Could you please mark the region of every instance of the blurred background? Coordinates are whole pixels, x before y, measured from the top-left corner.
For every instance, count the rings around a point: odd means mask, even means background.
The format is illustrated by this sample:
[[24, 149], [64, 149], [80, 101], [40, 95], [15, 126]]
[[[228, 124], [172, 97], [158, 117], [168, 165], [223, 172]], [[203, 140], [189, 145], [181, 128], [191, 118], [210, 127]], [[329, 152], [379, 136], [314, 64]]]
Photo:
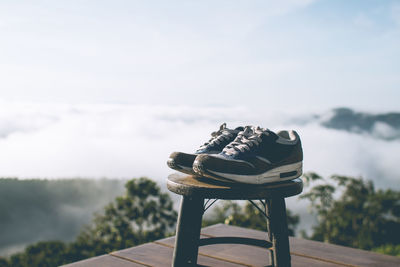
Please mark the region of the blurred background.
[[[313, 171], [323, 176], [337, 174], [363, 178], [373, 182], [377, 189], [400, 189], [400, 103], [400, 1], [354, 1], [296, 0], [274, 1], [89, 1], [0, 1], [0, 178], [0, 252], [0, 256], [8, 256], [35, 242], [50, 240], [73, 241], [83, 226], [92, 220], [93, 212], [100, 212], [103, 206], [124, 192], [124, 184], [129, 179], [145, 176], [151, 178], [165, 191], [165, 178], [172, 172], [165, 163], [172, 151], [192, 152], [210, 138], [210, 134], [226, 121], [229, 128], [241, 125], [259, 125], [273, 130], [296, 129], [302, 139], [304, 151], [304, 172]], [[308, 203], [288, 200], [288, 207], [301, 217], [298, 231], [310, 232], [316, 218], [306, 212]]]

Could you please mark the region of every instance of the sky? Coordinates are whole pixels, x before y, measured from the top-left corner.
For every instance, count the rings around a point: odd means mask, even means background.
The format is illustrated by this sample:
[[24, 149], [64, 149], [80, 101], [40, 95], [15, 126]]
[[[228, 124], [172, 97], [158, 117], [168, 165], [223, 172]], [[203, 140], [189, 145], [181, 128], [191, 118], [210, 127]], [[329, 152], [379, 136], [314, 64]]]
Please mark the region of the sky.
[[158, 105], [228, 106], [265, 107], [272, 110], [297, 110], [326, 109], [339, 106], [349, 106], [364, 110], [399, 110], [400, 88], [400, 1], [315, 1], [311, 0], [259, 1], [226, 0], [216, 1], [93, 1], [17, 1], [5, 0], [0, 2], [0, 99], [6, 103], [20, 102], [85, 104], [112, 103]]

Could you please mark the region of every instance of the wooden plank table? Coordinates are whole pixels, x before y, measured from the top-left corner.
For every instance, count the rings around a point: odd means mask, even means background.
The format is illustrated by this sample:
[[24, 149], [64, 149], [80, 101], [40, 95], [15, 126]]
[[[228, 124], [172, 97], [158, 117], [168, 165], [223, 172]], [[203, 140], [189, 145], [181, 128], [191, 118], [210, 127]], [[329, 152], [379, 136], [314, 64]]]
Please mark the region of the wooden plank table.
[[[322, 267], [336, 267], [345, 266], [349, 267], [360, 266], [383, 266], [387, 267], [396, 266], [400, 266], [400, 257], [395, 257], [357, 249], [290, 237], [290, 246], [292, 266], [297, 267], [321, 266]], [[106, 267], [123, 266], [141, 267], [146, 266], [171, 266], [172, 260], [175, 237], [170, 237], [153, 242], [122, 250], [113, 252], [107, 255], [96, 257], [66, 265], [65, 266], [71, 267], [108, 266]], [[200, 247], [198, 261], [199, 266], [255, 266], [259, 267], [268, 266], [269, 262], [269, 254], [267, 250], [258, 247], [232, 244], [219, 244]], [[267, 233], [265, 232], [221, 224], [217, 224], [209, 227], [203, 228], [201, 232], [202, 237], [208, 237], [231, 236], [256, 238], [261, 239], [265, 237]]]

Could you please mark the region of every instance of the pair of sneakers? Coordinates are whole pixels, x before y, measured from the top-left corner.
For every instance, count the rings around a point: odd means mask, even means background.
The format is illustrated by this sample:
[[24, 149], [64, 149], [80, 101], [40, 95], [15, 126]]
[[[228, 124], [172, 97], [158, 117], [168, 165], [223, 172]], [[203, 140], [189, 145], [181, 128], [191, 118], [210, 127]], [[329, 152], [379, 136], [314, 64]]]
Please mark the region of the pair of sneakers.
[[267, 129], [252, 126], [240, 127], [233, 129], [227, 128], [225, 123], [220, 126], [219, 130], [211, 134], [211, 139], [199, 148], [196, 152], [192, 154], [180, 152], [173, 152], [167, 162], [168, 166], [173, 169], [192, 175], [202, 176], [226, 182], [234, 182], [250, 184], [263, 184], [294, 179], [301, 176], [303, 155], [301, 143], [299, 135], [293, 130], [288, 131], [284, 130], [275, 133]]

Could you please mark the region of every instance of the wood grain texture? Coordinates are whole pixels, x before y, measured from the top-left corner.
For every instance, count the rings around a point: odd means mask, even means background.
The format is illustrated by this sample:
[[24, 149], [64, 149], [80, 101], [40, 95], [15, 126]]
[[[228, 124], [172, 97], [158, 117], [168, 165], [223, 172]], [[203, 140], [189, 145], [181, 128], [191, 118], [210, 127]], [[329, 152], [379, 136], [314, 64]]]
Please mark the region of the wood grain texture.
[[167, 188], [174, 193], [186, 196], [199, 196], [210, 199], [216, 198], [217, 199], [255, 199], [278, 198], [284, 198], [296, 195], [302, 192], [303, 186], [303, 181], [299, 178], [292, 180], [279, 183], [273, 183], [262, 185], [256, 185], [232, 183], [226, 183], [210, 179], [211, 178], [200, 177], [177, 173], [174, 173], [169, 176], [167, 180]]
[[143, 265], [139, 264], [116, 257], [109, 255], [103, 255], [101, 256], [95, 257], [77, 262], [66, 265], [61, 266], [64, 267], [95, 267], [93, 266], [100, 267], [143, 267]]
[[[400, 258], [392, 256], [379, 254], [373, 252], [341, 246], [293, 237], [289, 237], [291, 256], [292, 254], [292, 266], [296, 266], [296, 261], [293, 259], [300, 257], [307, 258], [310, 260], [318, 260], [327, 264], [329, 263], [333, 264], [334, 263], [340, 266], [400, 266]], [[252, 238], [262, 238], [266, 236], [266, 232], [221, 224], [217, 224], [206, 228], [203, 228], [201, 234], [209, 236], [216, 236], [233, 235], [242, 237], [244, 236]]]
[[[170, 267], [172, 263], [173, 251], [173, 246], [164, 246], [159, 244], [153, 243], [148, 243], [143, 245], [119, 251], [112, 253], [112, 255], [116, 255], [122, 258], [135, 261], [140, 262], [145, 266], [159, 266], [161, 267], [166, 266]], [[238, 267], [243, 265], [225, 261], [220, 260], [214, 257], [206, 257], [202, 255], [198, 255], [198, 264], [202, 266]]]
[[291, 250], [292, 254], [299, 255], [307, 255], [310, 257], [315, 257], [322, 258], [328, 261], [345, 263], [349, 266], [380, 266], [391, 267], [400, 266], [400, 257], [396, 257], [392, 256], [379, 254], [369, 251], [341, 246], [325, 243], [314, 241], [291, 237], [290, 240]]
[[[290, 240], [292, 267], [330, 267], [379, 266], [400, 266], [400, 258], [375, 253], [367, 251], [291, 237]], [[175, 242], [175, 237], [169, 237], [158, 241], [119, 251], [114, 252], [110, 255], [105, 255], [74, 263], [66, 266], [70, 267], [109, 266], [123, 266], [121, 267], [131, 266], [135, 267], [142, 266], [155, 266], [153, 267], [171, 266], [174, 246]], [[266, 266], [269, 262], [268, 250], [262, 248], [251, 246], [232, 244], [201, 246], [199, 250], [198, 262], [199, 266], [250, 266], [261, 267]], [[232, 236], [254, 238], [261, 239], [266, 238], [266, 232], [221, 224], [217, 224], [209, 227], [203, 228], [201, 233], [201, 237], [211, 237]]]

